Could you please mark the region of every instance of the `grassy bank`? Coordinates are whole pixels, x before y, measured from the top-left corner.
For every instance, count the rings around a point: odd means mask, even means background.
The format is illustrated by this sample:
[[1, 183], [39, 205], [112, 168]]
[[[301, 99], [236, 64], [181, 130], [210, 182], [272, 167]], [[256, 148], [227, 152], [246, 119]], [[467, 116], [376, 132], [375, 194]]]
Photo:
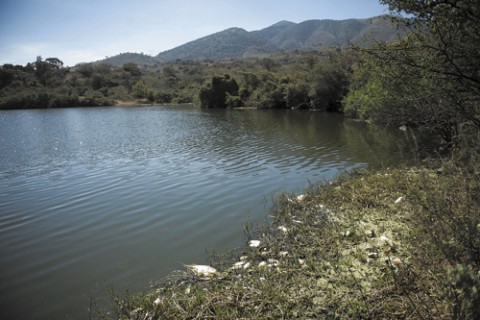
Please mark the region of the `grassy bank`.
[[260, 242], [248, 242], [244, 247], [222, 256], [212, 257], [211, 265], [216, 271], [202, 273], [192, 267], [174, 272], [159, 286], [145, 293], [123, 297], [115, 296], [112, 310], [106, 313], [95, 311], [91, 314], [98, 318], [141, 319], [350, 319], [479, 319], [480, 287], [480, 241], [479, 186], [478, 173], [464, 172], [456, 167], [439, 170], [413, 168], [355, 172], [320, 186], [311, 187], [304, 196], [282, 195], [272, 210], [270, 223], [254, 231], [247, 231], [248, 238]]

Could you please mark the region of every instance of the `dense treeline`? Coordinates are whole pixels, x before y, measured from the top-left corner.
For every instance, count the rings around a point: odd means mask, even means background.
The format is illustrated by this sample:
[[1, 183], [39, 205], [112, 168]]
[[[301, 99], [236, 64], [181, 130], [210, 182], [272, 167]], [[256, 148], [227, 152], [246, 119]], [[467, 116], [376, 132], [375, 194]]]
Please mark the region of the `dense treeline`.
[[393, 18], [394, 22], [407, 32], [408, 36], [391, 45], [379, 44], [370, 48], [357, 49], [356, 61], [360, 62], [353, 79], [349, 94], [344, 101], [344, 110], [347, 115], [370, 120], [387, 125], [395, 126], [418, 127], [432, 132], [451, 145], [455, 144], [465, 131], [473, 128], [476, 133], [480, 125], [480, 61], [478, 57], [480, 50], [480, 3], [475, 0], [439, 0], [431, 1], [381, 0], [382, 4], [388, 4], [393, 11], [410, 13], [413, 17], [407, 20], [398, 16]]
[[[126, 63], [120, 68], [115, 68], [103, 62], [82, 64], [69, 68], [63, 67], [63, 63], [57, 58], [48, 58], [44, 60], [40, 57], [34, 62], [24, 66], [4, 65], [0, 67], [0, 109], [91, 106], [102, 105], [156, 103], [193, 103], [206, 107], [298, 108], [339, 111], [341, 107], [341, 99], [347, 90], [351, 73], [352, 60], [349, 55], [339, 50], [332, 50], [325, 52], [295, 52], [255, 58], [222, 60], [218, 61], [178, 61], [153, 67], [141, 67], [133, 63]], [[224, 79], [236, 84], [238, 89], [225, 91]]]
[[81, 83], [78, 78], [77, 73], [68, 68], [63, 68], [63, 62], [57, 58], [48, 58], [44, 60], [40, 57], [37, 57], [36, 61], [25, 66], [17, 66], [6, 64], [0, 67], [0, 109], [36, 108], [70, 107], [85, 106], [92, 106], [111, 105], [113, 101], [93, 90], [89, 90], [92, 86]]
[[[328, 111], [341, 111], [341, 101], [348, 89], [352, 72], [353, 61], [349, 54], [338, 49], [322, 53], [286, 54], [255, 60], [256, 64], [250, 64], [250, 68], [243, 66], [237, 66], [232, 68], [229, 73], [224, 76], [213, 77], [211, 82], [203, 86], [200, 93], [200, 102], [203, 107], [240, 107], [309, 109]], [[233, 90], [227, 82], [236, 82], [238, 87]], [[250, 60], [237, 60], [237, 64], [244, 63]]]

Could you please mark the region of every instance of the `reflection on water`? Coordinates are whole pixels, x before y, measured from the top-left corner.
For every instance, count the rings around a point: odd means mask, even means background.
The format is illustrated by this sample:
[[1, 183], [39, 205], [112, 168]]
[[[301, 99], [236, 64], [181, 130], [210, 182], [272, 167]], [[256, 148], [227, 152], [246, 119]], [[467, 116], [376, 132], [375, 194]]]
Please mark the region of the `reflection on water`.
[[310, 181], [330, 179], [339, 171], [366, 165], [389, 166], [405, 159], [401, 134], [346, 120], [340, 115], [286, 110], [201, 110], [190, 107], [140, 107], [5, 111], [0, 111], [0, 308], [7, 318], [43, 319], [48, 318], [85, 318], [90, 297], [94, 294], [101, 297], [106, 296], [105, 289], [111, 286], [140, 290], [186, 263], [206, 261], [205, 249], [227, 250], [243, 243], [242, 225], [249, 220], [263, 219], [266, 214], [265, 199], [282, 191], [300, 191]]
[[350, 152], [358, 159], [362, 159], [372, 167], [386, 167], [399, 164], [411, 160], [413, 149], [410, 145], [404, 133], [399, 130], [394, 131], [357, 121], [351, 120], [345, 120], [343, 124], [343, 128], [341, 136], [341, 142], [345, 147]]

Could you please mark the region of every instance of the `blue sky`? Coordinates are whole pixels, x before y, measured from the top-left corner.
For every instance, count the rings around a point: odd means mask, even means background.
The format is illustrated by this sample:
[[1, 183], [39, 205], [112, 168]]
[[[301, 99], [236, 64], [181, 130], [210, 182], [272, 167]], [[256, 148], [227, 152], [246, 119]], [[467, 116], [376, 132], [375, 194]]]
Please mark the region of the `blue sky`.
[[6, 63], [23, 64], [34, 61], [39, 54], [44, 58], [57, 57], [67, 65], [94, 61], [125, 52], [136, 52], [154, 55], [200, 37], [232, 27], [240, 27], [249, 31], [262, 29], [282, 20], [297, 22], [313, 19], [331, 19], [366, 18], [387, 13], [387, 8], [379, 4], [377, 0], [206, 0], [199, 1], [190, 0], [0, 0], [0, 65]]

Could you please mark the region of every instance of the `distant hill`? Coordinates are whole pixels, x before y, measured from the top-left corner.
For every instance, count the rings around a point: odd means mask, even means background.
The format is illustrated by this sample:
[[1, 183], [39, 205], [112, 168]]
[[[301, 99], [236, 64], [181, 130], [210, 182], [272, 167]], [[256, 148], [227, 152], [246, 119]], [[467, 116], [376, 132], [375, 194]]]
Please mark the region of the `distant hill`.
[[364, 43], [369, 44], [375, 41], [390, 42], [398, 38], [398, 32], [386, 15], [367, 19], [329, 20], [309, 20], [297, 24], [291, 22], [283, 21], [272, 26], [259, 31], [254, 31], [251, 33], [268, 41], [281, 50], [289, 50], [322, 49], [331, 46], [344, 46], [350, 43], [357, 45]]
[[313, 20], [305, 21], [301, 23], [292, 25], [288, 28], [280, 29], [281, 31], [275, 34], [268, 40], [282, 50], [311, 49], [316, 49], [333, 45], [340, 46], [344, 45], [362, 30], [366, 25], [359, 20], [352, 19], [343, 21], [325, 20]]
[[399, 38], [399, 31], [392, 25], [388, 16], [379, 16], [367, 19], [327, 20], [310, 20], [299, 23], [282, 21], [261, 30], [249, 32], [240, 28], [232, 28], [194, 40], [172, 49], [160, 53], [154, 57], [133, 53], [126, 53], [103, 60], [115, 66], [120, 66], [128, 62], [133, 62], [141, 66], [150, 66], [179, 59], [184, 60], [219, 59], [234, 58], [270, 54], [293, 50], [319, 50], [334, 46], [342, 47], [349, 44], [362, 45], [369, 45], [376, 41], [391, 42]]
[[122, 66], [127, 63], [132, 62], [136, 64], [141, 67], [149, 67], [157, 65], [161, 63], [162, 61], [155, 57], [143, 54], [135, 53], [122, 53], [115, 56], [109, 57], [98, 62], [108, 63], [113, 66]]

